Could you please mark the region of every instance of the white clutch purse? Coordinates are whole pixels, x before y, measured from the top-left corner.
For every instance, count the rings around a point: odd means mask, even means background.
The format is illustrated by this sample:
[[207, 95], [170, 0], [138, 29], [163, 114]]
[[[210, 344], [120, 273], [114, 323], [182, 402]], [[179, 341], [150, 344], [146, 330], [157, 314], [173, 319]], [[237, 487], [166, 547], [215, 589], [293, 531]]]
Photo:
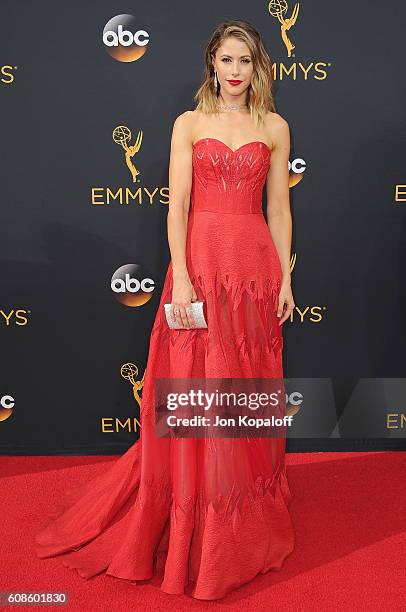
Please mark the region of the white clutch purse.
[[168, 326], [172, 329], [188, 329], [207, 328], [207, 324], [204, 316], [203, 307], [204, 301], [197, 301], [195, 302], [191, 302], [190, 307], [194, 319], [195, 325], [190, 328], [185, 328], [172, 319], [170, 311], [171, 307], [171, 303], [164, 304], [165, 313]]

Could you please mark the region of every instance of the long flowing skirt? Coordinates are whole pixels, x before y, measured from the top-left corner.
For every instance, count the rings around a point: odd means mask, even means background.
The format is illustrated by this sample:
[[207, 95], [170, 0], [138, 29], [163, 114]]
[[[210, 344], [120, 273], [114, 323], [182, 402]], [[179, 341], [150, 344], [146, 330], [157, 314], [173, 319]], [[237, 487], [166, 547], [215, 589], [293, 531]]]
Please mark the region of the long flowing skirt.
[[155, 380], [162, 378], [281, 378], [283, 337], [276, 314], [281, 278], [281, 267], [263, 215], [245, 215], [244, 223], [227, 215], [228, 231], [224, 232], [224, 219], [212, 213], [190, 214], [187, 242], [187, 259], [189, 274], [199, 299], [204, 300], [208, 329], [174, 330], [167, 327], [162, 304], [171, 302], [173, 284], [172, 263], [168, 268], [151, 336], [141, 402], [141, 437], [105, 471], [85, 484], [66, 492], [35, 538], [36, 554], [41, 558], [61, 555], [62, 562], [87, 579], [102, 572], [135, 583], [153, 578], [158, 560], [162, 560], [163, 580], [160, 588], [171, 595], [189, 592], [195, 598], [207, 600], [220, 598], [261, 573], [279, 569], [294, 547], [294, 529], [287, 507], [292, 497], [287, 480], [285, 464], [285, 437], [241, 438], [206, 435], [199, 438], [161, 437], [156, 434]]

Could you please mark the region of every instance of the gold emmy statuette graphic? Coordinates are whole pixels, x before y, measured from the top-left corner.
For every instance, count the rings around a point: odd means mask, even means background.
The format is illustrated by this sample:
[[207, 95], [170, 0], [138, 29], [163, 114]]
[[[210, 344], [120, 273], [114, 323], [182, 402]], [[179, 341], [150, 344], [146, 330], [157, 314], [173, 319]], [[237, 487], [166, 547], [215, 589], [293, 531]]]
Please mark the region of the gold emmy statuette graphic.
[[288, 37], [286, 32], [293, 26], [294, 26], [297, 20], [299, 11], [299, 1], [295, 5], [291, 17], [285, 18], [282, 16], [287, 12], [288, 8], [287, 0], [270, 0], [268, 6], [268, 10], [271, 16], [277, 18], [281, 25], [281, 37], [286, 47], [288, 57], [291, 57], [291, 52], [295, 47]]
[[135, 184], [136, 180], [136, 176], [141, 173], [135, 167], [132, 162], [132, 158], [140, 149], [142, 141], [142, 132], [138, 132], [138, 134], [134, 145], [130, 146], [127, 144], [131, 139], [131, 132], [129, 128], [125, 126], [117, 126], [113, 131], [112, 136], [115, 143], [121, 145], [125, 152], [125, 158], [126, 164], [130, 171], [132, 176], [133, 181]]
[[128, 363], [123, 364], [120, 370], [121, 375], [124, 379], [129, 380], [132, 385], [133, 393], [135, 399], [141, 407], [141, 398], [139, 392], [143, 387], [145, 375], [145, 370], [143, 376], [141, 380], [135, 380], [136, 377], [138, 377], [138, 369], [136, 365], [132, 363], [128, 362]]

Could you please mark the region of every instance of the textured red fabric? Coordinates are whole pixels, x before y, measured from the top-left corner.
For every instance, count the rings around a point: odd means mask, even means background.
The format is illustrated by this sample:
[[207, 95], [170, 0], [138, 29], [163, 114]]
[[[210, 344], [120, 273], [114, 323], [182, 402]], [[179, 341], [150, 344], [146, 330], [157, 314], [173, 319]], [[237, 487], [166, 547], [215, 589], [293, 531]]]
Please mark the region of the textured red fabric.
[[169, 264], [151, 336], [141, 404], [141, 438], [106, 471], [81, 487], [68, 491], [35, 539], [36, 554], [41, 558], [62, 555], [63, 563], [87, 579], [102, 572], [134, 583], [152, 578], [159, 554], [165, 556], [162, 590], [172, 594], [184, 594], [189, 584], [193, 584], [192, 596], [199, 599], [217, 599], [262, 573], [279, 568], [294, 548], [294, 530], [287, 506], [291, 499], [285, 465], [285, 438], [219, 438], [213, 437], [178, 439], [157, 437], [155, 430], [155, 378], [239, 378], [281, 378], [283, 338], [276, 314], [281, 278], [281, 266], [274, 243], [262, 212], [262, 191], [271, 157], [270, 149], [261, 141], [250, 142], [234, 151], [216, 138], [204, 138], [196, 142], [193, 151], [193, 176], [186, 248], [186, 257], [189, 274], [199, 299], [204, 300], [208, 329], [172, 330], [167, 327], [163, 304], [171, 302], [173, 285], [172, 268]]

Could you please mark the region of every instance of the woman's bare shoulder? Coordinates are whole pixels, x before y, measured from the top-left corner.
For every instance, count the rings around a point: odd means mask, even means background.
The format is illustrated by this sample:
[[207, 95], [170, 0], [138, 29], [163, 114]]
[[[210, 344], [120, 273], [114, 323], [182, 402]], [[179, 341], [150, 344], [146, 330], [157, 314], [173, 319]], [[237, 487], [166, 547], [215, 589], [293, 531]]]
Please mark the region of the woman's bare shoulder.
[[173, 126], [173, 130], [175, 133], [180, 134], [182, 138], [188, 140], [192, 143], [193, 139], [194, 131], [197, 125], [199, 125], [199, 120], [202, 115], [201, 111], [195, 110], [186, 110], [178, 115], [175, 119]]
[[267, 112], [265, 119], [266, 128], [269, 138], [272, 143], [272, 151], [278, 146], [286, 146], [286, 144], [290, 139], [290, 130], [289, 125], [286, 119], [279, 114], [275, 112]]
[[174, 128], [179, 128], [183, 130], [190, 130], [197, 118], [196, 111], [194, 110], [186, 110], [177, 116], [174, 121]]
[[268, 111], [266, 114], [266, 118], [265, 120], [270, 128], [283, 129], [281, 130], [288, 128], [289, 130], [289, 126], [287, 120], [278, 113], [272, 111]]
[[192, 119], [190, 113], [192, 111], [184, 111], [175, 117], [173, 124], [173, 133], [175, 134], [179, 133], [184, 134], [189, 132], [192, 124]]
[[185, 122], [191, 122], [195, 121], [198, 117], [202, 115], [201, 111], [194, 109], [196, 110], [187, 110], [179, 114], [175, 119], [175, 121], [187, 123]]

